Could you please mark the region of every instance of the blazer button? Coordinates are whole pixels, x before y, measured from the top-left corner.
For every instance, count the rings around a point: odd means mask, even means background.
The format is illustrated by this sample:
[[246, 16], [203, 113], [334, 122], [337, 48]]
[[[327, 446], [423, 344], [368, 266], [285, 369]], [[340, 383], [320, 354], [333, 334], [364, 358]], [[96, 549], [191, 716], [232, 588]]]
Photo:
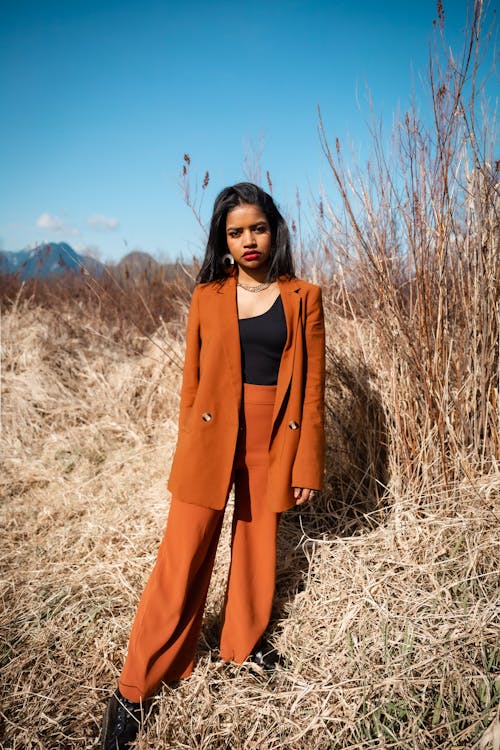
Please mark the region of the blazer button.
[[299, 423], [295, 421], [291, 421], [288, 426], [289, 426], [290, 429], [295, 430], [299, 429]]
[[212, 414], [208, 412], [206, 412], [202, 414], [202, 419], [206, 422], [207, 422], [211, 421], [212, 417]]

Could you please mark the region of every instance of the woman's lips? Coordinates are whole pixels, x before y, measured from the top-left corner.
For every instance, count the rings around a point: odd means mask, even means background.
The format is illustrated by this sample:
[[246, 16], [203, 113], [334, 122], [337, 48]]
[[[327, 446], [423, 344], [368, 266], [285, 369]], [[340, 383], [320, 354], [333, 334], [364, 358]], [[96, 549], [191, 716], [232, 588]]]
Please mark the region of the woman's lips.
[[252, 260], [257, 259], [260, 255], [260, 253], [256, 251], [252, 251], [243, 254], [243, 258], [247, 260]]

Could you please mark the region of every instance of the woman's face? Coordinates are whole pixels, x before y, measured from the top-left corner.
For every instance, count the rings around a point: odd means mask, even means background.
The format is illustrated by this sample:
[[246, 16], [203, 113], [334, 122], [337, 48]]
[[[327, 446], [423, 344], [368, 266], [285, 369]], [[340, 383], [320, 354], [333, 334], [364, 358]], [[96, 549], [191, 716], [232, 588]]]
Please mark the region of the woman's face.
[[251, 204], [240, 204], [228, 212], [226, 219], [226, 234], [227, 246], [237, 265], [243, 269], [250, 271], [264, 269], [268, 266], [271, 256], [271, 248], [272, 240], [270, 226], [265, 214], [259, 206]]

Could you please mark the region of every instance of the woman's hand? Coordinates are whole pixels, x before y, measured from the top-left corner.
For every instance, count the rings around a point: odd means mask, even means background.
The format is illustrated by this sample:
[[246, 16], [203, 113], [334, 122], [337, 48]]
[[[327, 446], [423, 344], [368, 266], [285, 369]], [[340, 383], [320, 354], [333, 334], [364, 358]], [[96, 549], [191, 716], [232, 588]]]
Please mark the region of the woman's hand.
[[316, 490], [306, 488], [302, 488], [294, 487], [293, 489], [295, 501], [296, 501], [296, 505], [301, 505], [305, 503], [310, 500], [312, 500], [316, 493]]

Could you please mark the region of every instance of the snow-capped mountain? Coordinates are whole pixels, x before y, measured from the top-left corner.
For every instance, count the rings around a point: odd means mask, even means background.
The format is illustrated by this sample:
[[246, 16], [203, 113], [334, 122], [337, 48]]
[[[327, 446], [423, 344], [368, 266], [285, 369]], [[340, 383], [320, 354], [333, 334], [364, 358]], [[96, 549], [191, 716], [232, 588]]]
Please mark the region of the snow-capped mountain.
[[0, 273], [7, 273], [18, 274], [22, 280], [34, 277], [46, 278], [51, 275], [60, 275], [69, 271], [80, 273], [89, 273], [94, 276], [100, 276], [103, 271], [103, 264], [90, 256], [81, 255], [65, 242], [46, 242], [33, 246], [14, 252], [0, 251]]

